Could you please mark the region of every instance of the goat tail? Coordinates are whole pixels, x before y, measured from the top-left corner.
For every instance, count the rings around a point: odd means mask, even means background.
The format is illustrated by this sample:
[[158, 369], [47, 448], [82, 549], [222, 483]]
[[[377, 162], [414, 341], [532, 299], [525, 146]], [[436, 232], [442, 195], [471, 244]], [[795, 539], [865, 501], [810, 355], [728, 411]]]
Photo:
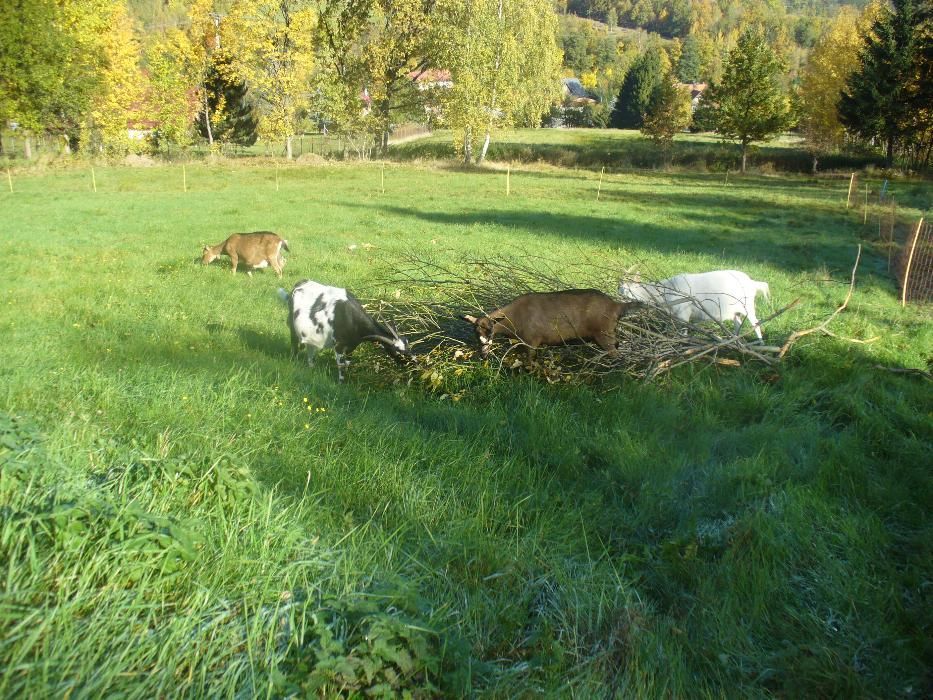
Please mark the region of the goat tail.
[[753, 286], [755, 290], [755, 294], [761, 292], [769, 303], [771, 301], [769, 285], [767, 282], [761, 282], [752, 280]]
[[283, 288], [278, 288], [277, 294], [281, 301], [287, 305], [289, 302], [289, 293]]

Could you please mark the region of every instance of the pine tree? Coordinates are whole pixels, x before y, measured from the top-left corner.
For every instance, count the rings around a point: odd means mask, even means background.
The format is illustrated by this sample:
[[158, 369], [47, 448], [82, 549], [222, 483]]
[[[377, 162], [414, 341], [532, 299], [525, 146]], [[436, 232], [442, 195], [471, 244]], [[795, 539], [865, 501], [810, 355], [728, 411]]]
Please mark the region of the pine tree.
[[652, 94], [656, 87], [663, 80], [664, 70], [661, 54], [663, 50], [658, 47], [651, 47], [634, 62], [624, 80], [616, 101], [610, 120], [610, 125], [615, 128], [640, 128], [643, 123], [643, 116], [648, 108]]
[[912, 90], [923, 54], [929, 51], [929, 21], [922, 18], [929, 13], [921, 12], [914, 0], [892, 0], [893, 9], [883, 8], [865, 38], [865, 44], [859, 55], [859, 67], [852, 73], [843, 90], [839, 104], [839, 112], [842, 123], [853, 132], [865, 138], [881, 137], [886, 144], [886, 163], [889, 168], [893, 163], [897, 142], [910, 138], [913, 113], [924, 106], [923, 90]]
[[760, 29], [750, 28], [740, 36], [735, 47], [728, 56], [722, 82], [708, 89], [703, 99], [708, 105], [716, 131], [725, 137], [736, 141], [741, 145], [742, 161], [742, 172], [746, 170], [747, 150], [750, 142], [766, 140], [792, 125], [789, 99], [777, 80], [785, 68], [783, 63], [769, 45]]

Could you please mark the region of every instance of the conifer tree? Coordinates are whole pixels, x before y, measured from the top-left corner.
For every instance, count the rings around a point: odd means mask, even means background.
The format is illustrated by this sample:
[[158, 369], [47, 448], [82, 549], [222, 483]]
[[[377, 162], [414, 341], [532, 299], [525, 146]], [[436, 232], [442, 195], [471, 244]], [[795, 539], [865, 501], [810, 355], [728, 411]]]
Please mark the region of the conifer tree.
[[[930, 79], [928, 75], [917, 80], [922, 58], [929, 50], [930, 35], [928, 13], [923, 11], [914, 0], [892, 0], [893, 10], [886, 7], [882, 9], [865, 37], [865, 43], [859, 54], [859, 66], [850, 76], [842, 93], [839, 104], [840, 119], [847, 128], [865, 138], [881, 138], [885, 144], [887, 167], [892, 166], [898, 141], [909, 139], [912, 131], [912, 118], [916, 110], [930, 109], [928, 88], [918, 87]], [[919, 89], [911, 89], [915, 83]]]
[[653, 92], [664, 76], [663, 50], [655, 45], [638, 57], [625, 77], [610, 118], [610, 125], [615, 128], [624, 128], [629, 129], [640, 128], [643, 124], [643, 115], [647, 111]]
[[253, 107], [247, 99], [247, 86], [242, 80], [238, 80], [227, 66], [228, 61], [221, 55], [217, 55], [210, 68], [204, 86], [208, 108], [198, 115], [197, 128], [200, 135], [206, 139], [208, 135], [208, 126], [206, 119], [210, 119], [211, 134], [215, 141], [246, 146], [252, 145], [256, 142], [258, 121]]

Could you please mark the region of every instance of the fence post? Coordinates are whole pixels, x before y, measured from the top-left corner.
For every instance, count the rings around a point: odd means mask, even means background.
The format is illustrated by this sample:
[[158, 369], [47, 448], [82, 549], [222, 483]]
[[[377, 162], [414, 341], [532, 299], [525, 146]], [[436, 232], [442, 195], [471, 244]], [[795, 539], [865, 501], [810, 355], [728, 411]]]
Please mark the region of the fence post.
[[910, 251], [904, 276], [904, 281], [902, 293], [902, 307], [906, 306], [906, 299], [910, 272], [913, 259], [914, 253], [924, 219], [921, 217], [917, 224]]
[[604, 167], [605, 166], [601, 167], [600, 175], [597, 192], [596, 199], [597, 203], [599, 200], [601, 189], [601, 184], [603, 179]]
[[847, 195], [846, 208], [848, 209], [850, 208], [852, 192], [855, 185], [856, 172], [853, 172], [850, 177], [850, 181]]
[[9, 189], [11, 194], [14, 192], [10, 168], [7, 168], [6, 171], [8, 177], [8, 181]]
[[95, 170], [93, 166], [91, 167], [92, 181], [93, 190], [96, 194], [97, 190], [96, 181]]

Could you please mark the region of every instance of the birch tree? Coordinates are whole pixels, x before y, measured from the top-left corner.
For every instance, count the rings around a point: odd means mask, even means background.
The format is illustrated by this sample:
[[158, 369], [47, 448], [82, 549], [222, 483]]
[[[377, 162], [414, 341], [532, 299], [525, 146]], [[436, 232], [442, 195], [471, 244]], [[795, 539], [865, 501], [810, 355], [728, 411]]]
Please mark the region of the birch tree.
[[516, 125], [536, 126], [560, 95], [560, 71], [561, 55], [557, 41], [557, 21], [550, 0], [450, 0], [439, 40], [446, 48], [446, 62], [451, 71], [453, 84], [444, 101], [444, 119], [453, 128], [455, 144], [466, 162], [482, 163], [495, 130]]
[[222, 26], [222, 42], [229, 61], [229, 69], [248, 86], [252, 99], [258, 104], [259, 118], [258, 134], [269, 140], [285, 140], [287, 158], [292, 159], [292, 138], [297, 132], [300, 117], [310, 106], [309, 81], [314, 63], [314, 31], [317, 15], [311, 0], [236, 0]]

